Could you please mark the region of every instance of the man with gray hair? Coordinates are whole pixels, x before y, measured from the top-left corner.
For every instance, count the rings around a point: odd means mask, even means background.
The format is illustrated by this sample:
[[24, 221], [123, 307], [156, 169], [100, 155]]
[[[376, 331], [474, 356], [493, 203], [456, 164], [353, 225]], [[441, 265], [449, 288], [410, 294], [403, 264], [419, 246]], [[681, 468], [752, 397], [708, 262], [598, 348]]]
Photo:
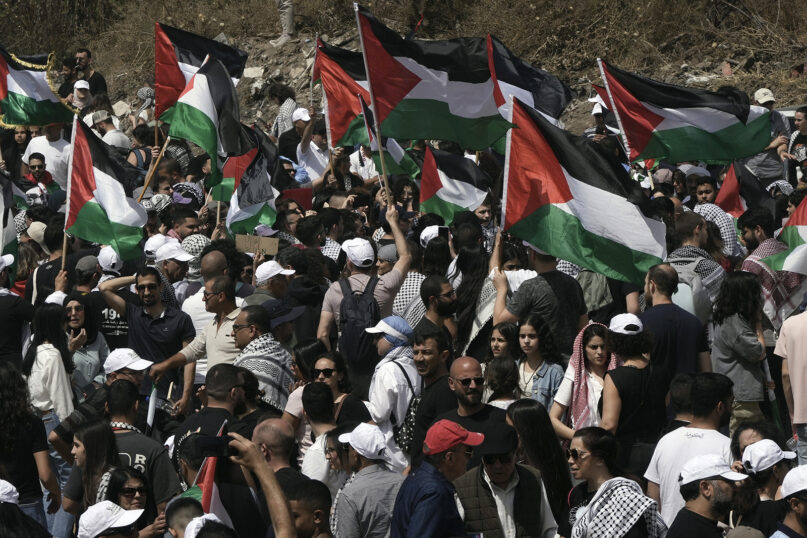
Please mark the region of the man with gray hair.
[[260, 264], [255, 271], [255, 289], [254, 293], [245, 299], [245, 303], [250, 306], [262, 304], [268, 300], [273, 299], [281, 299], [285, 298], [290, 276], [296, 273], [293, 269], [284, 268], [276, 260], [270, 260]]

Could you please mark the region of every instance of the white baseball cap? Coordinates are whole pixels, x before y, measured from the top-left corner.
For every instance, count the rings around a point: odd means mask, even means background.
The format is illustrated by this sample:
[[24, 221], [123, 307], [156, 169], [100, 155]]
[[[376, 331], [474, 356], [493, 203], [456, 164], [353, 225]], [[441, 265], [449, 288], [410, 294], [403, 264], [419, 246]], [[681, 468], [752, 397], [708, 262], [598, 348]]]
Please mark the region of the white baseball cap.
[[292, 123], [301, 120], [307, 122], [311, 120], [308, 110], [304, 108], [298, 108], [293, 111], [292, 118]]
[[144, 245], [144, 252], [147, 258], [153, 260], [158, 249], [169, 242], [174, 242], [179, 243], [177, 239], [161, 234], [157, 234], [147, 239]]
[[369, 241], [362, 238], [354, 238], [342, 242], [342, 250], [346, 253], [349, 260], [357, 267], [370, 267], [375, 261], [375, 253]]
[[767, 88], [759, 88], [754, 94], [754, 100], [760, 104], [764, 104], [770, 102], [776, 102], [773, 92]]
[[795, 460], [797, 456], [796, 452], [788, 451], [782, 451], [776, 442], [770, 439], [763, 439], [747, 446], [742, 457], [742, 462], [744, 467], [747, 472], [757, 473], [770, 468], [784, 459], [791, 460]]
[[420, 243], [421, 247], [425, 248], [431, 240], [438, 236], [439, 232], [439, 225], [432, 225], [428, 226], [421, 231], [420, 238]]
[[685, 485], [695, 481], [719, 477], [734, 481], [740, 481], [748, 478], [748, 475], [739, 473], [732, 471], [730, 466], [719, 454], [707, 454], [693, 457], [683, 465], [680, 475], [680, 481], [681, 485]]
[[786, 475], [781, 486], [781, 493], [783, 498], [786, 498], [796, 493], [803, 491], [807, 491], [807, 466], [797, 466], [789, 471]]
[[640, 319], [635, 314], [627, 313], [614, 316], [611, 320], [609, 326], [610, 331], [622, 334], [633, 335], [640, 333], [643, 329], [643, 325]]
[[102, 533], [110, 529], [127, 527], [134, 524], [137, 521], [144, 511], [143, 509], [135, 510], [126, 510], [111, 501], [103, 501], [89, 507], [80, 517], [79, 524], [78, 538], [95, 538]]
[[284, 269], [276, 260], [270, 260], [272, 261], [265, 262], [258, 266], [255, 272], [255, 279], [257, 286], [265, 283], [270, 279], [278, 275], [290, 275], [295, 274], [295, 270], [289, 269]]
[[80, 89], [89, 90], [90, 88], [89, 82], [87, 80], [79, 79], [81, 80], [77, 80], [74, 84], [74, 89]]
[[193, 259], [193, 256], [184, 250], [178, 242], [167, 242], [156, 251], [155, 257], [155, 261], [158, 262], [169, 260], [173, 260], [181, 262], [188, 262]]
[[100, 250], [97, 257], [97, 261], [103, 271], [107, 271], [117, 273], [119, 273], [123, 263], [121, 259], [113, 247], [107, 245]]
[[14, 264], [15, 259], [12, 254], [8, 254], [0, 256], [0, 271], [1, 271]]
[[347, 443], [356, 450], [358, 454], [368, 459], [375, 460], [381, 460], [386, 447], [386, 442], [385, 437], [377, 425], [373, 425], [365, 423], [361, 423], [351, 432], [339, 435], [338, 440], [341, 443]]
[[107, 375], [125, 368], [136, 371], [140, 371], [148, 369], [153, 365], [153, 362], [141, 358], [135, 351], [130, 348], [118, 348], [109, 353], [104, 363], [104, 370]]
[[19, 504], [19, 496], [18, 491], [13, 484], [9, 482], [4, 480], [0, 480], [0, 503]]

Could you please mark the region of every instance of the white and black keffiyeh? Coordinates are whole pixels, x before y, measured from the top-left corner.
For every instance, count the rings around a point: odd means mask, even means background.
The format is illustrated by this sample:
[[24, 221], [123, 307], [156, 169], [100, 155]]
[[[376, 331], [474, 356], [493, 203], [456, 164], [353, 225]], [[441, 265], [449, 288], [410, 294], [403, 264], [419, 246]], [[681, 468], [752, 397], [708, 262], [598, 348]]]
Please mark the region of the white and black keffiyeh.
[[328, 237], [327, 237], [324, 245], [320, 249], [323, 255], [330, 258], [336, 262], [340, 254], [341, 250], [341, 244]]
[[269, 333], [265, 333], [252, 340], [242, 351], [234, 361], [234, 365], [246, 368], [253, 372], [258, 379], [260, 390], [264, 392], [262, 398], [264, 402], [280, 410], [284, 409], [288, 399], [288, 388], [294, 379], [291, 369], [291, 357], [288, 351]]
[[736, 256], [740, 254], [739, 245], [737, 238], [737, 234], [733, 218], [718, 206], [710, 203], [699, 204], [694, 207], [694, 211], [702, 216], [708, 221], [714, 222], [720, 230], [721, 239], [723, 242], [723, 253], [727, 256]]
[[409, 271], [405, 279], [395, 297], [392, 309], [393, 314], [398, 316], [403, 317], [407, 307], [415, 298], [420, 296], [420, 287], [426, 276], [416, 271]]
[[572, 529], [572, 538], [619, 538], [625, 536], [641, 516], [645, 517], [648, 538], [664, 538], [668, 530], [658, 511], [656, 502], [643, 494], [637, 483], [628, 479], [617, 477], [604, 482], [587, 506], [579, 508], [576, 514], [577, 518]]

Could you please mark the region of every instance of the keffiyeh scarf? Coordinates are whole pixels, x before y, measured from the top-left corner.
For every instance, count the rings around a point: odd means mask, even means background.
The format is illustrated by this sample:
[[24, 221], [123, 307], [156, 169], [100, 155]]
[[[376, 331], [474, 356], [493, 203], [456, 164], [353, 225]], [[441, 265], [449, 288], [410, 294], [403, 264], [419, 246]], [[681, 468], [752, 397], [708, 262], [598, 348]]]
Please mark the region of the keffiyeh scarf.
[[[588, 418], [590, 410], [588, 404], [588, 377], [585, 365], [585, 352], [583, 340], [583, 335], [586, 329], [592, 325], [599, 325], [607, 329], [606, 326], [600, 323], [593, 322], [578, 333], [574, 342], [573, 353], [570, 359], [569, 364], [574, 368], [574, 376], [571, 401], [569, 409], [566, 416], [566, 422], [569, 427], [575, 429]], [[609, 371], [621, 365], [622, 361], [618, 359], [616, 354], [610, 353], [607, 369]]]
[[656, 502], [643, 494], [637, 483], [628, 479], [617, 477], [609, 480], [602, 484], [588, 505], [579, 509], [576, 514], [577, 518], [572, 529], [572, 538], [620, 538], [626, 535], [640, 517], [645, 516], [648, 538], [663, 538], [668, 531], [658, 511]]

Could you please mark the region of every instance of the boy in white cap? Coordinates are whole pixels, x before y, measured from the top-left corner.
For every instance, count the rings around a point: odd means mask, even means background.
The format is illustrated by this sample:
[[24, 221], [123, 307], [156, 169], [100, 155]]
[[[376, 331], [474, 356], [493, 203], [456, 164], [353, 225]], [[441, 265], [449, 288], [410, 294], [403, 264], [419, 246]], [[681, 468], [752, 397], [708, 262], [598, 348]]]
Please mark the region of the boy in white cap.
[[778, 524], [776, 532], [772, 534], [770, 538], [794, 538], [807, 536], [807, 466], [798, 466], [787, 473], [782, 484], [781, 493], [787, 504], [787, 511], [783, 521]]
[[403, 479], [401, 474], [388, 470], [384, 464], [384, 454], [386, 450], [386, 438], [378, 426], [361, 422], [352, 432], [340, 435], [338, 439], [340, 443], [348, 444], [347, 462], [354, 475], [338, 496], [334, 512], [334, 523], [339, 536], [357, 536], [382, 538], [387, 535], [391, 516], [397, 494]]
[[89, 507], [80, 518], [79, 525], [78, 538], [94, 538], [102, 536], [108, 538], [134, 538], [138, 536], [138, 531], [136, 522], [144, 510], [125, 510], [111, 501], [103, 501]]
[[762, 531], [765, 536], [769, 536], [777, 530], [777, 523], [784, 519], [787, 508], [786, 503], [780, 499], [776, 500], [779, 495], [779, 489], [785, 477], [795, 464], [796, 452], [783, 451], [776, 442], [770, 439], [763, 439], [747, 446], [742, 455], [742, 464], [745, 471], [750, 477], [748, 481], [751, 488], [758, 493], [759, 500], [732, 518], [734, 522], [739, 521], [746, 525]]

